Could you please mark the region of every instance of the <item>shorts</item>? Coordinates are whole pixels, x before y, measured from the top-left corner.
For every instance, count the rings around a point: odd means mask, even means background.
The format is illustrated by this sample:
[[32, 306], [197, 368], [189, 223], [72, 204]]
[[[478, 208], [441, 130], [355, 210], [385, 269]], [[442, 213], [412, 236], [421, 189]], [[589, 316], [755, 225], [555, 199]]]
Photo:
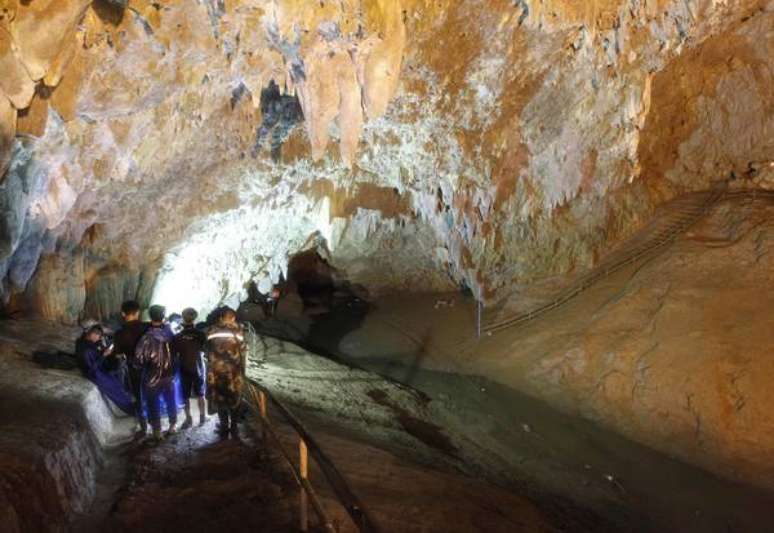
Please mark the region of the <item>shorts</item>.
[[203, 376], [198, 374], [191, 374], [184, 371], [181, 371], [180, 375], [181, 379], [182, 392], [184, 400], [192, 397], [192, 396], [200, 398], [205, 396], [205, 380]]

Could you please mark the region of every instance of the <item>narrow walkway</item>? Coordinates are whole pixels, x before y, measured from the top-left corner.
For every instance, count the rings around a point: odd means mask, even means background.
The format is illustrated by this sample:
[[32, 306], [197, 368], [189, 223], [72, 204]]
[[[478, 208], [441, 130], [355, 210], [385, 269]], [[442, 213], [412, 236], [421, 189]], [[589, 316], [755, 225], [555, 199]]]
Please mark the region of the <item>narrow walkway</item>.
[[591, 270], [575, 279], [548, 301], [527, 311], [495, 320], [484, 325], [482, 332], [490, 334], [523, 324], [565, 304], [598, 282], [625, 267], [652, 256], [707, 215], [726, 193], [725, 185], [711, 190], [685, 195], [674, 200], [663, 207], [661, 213], [632, 237], [620, 245]]
[[207, 423], [168, 437], [160, 445], [152, 445], [150, 441], [134, 442], [120, 446], [111, 452], [107, 468], [99, 474], [103, 482], [99, 488], [97, 502], [90, 516], [76, 524], [76, 531], [136, 532], [141, 531], [203, 531], [266, 532], [293, 531], [296, 523], [297, 493], [292, 480], [271, 448], [265, 447], [255, 438], [251, 422], [243, 425], [243, 430], [238, 438], [222, 439], [215, 434], [216, 417], [211, 417]]
[[[591, 270], [568, 276], [547, 279], [519, 289], [506, 298], [503, 304], [483, 311], [481, 332], [483, 336], [489, 336], [524, 325], [570, 302], [582, 293], [620, 270], [632, 265], [640, 266], [651, 260], [707, 216], [723, 201], [742, 203], [770, 201], [774, 196], [774, 191], [755, 188], [728, 189], [724, 184], [717, 188], [683, 195], [659, 207], [654, 217], [628, 239], [614, 248]], [[418, 327], [425, 320], [407, 319], [406, 315], [384, 312], [378, 312], [378, 319], [404, 338], [425, 356], [448, 360], [458, 357], [467, 358], [473, 355], [480, 341], [477, 337], [475, 302], [470, 298], [466, 299], [454, 294], [439, 299], [440, 311], [444, 311], [445, 301], [465, 307], [466, 313], [453, 312], [446, 319], [454, 321], [453, 327], [444, 330], [444, 335]], [[427, 310], [418, 310], [420, 316]]]
[[[677, 238], [688, 231], [710, 213], [724, 199], [731, 201], [748, 201], [763, 200], [774, 196], [774, 191], [755, 189], [728, 190], [723, 186], [712, 190], [690, 193], [676, 198], [658, 208], [654, 217], [629, 238], [610, 251], [593, 269], [575, 274], [550, 278], [517, 288], [499, 305], [483, 311], [481, 334], [486, 337], [523, 325], [566, 304], [602, 280], [631, 265], [641, 265], [655, 257]], [[449, 361], [472, 357], [478, 347], [476, 305], [473, 298], [454, 293], [427, 295], [436, 305], [406, 309], [398, 302], [406, 295], [387, 295], [382, 298], [384, 305], [368, 316], [369, 321], [379, 320], [396, 335], [405, 339], [406, 348], [400, 352], [415, 353], [419, 358]], [[437, 320], [430, 320], [435, 325], [428, 327], [428, 312], [432, 315], [443, 315], [443, 325]], [[396, 341], [393, 334], [388, 342], [394, 346]], [[400, 313], [390, 312], [391, 307], [401, 309]]]

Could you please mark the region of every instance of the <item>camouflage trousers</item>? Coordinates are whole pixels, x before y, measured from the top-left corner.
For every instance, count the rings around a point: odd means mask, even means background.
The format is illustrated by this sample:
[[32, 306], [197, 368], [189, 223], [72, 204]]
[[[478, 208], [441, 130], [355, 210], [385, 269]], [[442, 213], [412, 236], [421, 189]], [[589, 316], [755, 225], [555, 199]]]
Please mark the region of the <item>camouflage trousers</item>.
[[208, 401], [214, 403], [215, 409], [236, 409], [240, 403], [244, 380], [241, 370], [238, 365], [230, 364], [220, 361], [215, 361], [210, 366], [208, 370], [207, 381], [207, 393]]

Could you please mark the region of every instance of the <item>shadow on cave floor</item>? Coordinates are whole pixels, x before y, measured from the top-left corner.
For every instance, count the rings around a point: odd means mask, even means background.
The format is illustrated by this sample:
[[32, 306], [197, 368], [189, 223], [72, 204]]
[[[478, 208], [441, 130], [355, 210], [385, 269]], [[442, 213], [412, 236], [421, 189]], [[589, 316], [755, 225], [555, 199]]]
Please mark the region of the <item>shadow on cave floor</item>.
[[[392, 409], [402, 429], [440, 454], [432, 467], [449, 469], [447, 454], [470, 465], [480, 478], [527, 496], [552, 518], [561, 531], [685, 531], [690, 532], [765, 531], [770, 523], [774, 496], [763, 490], [728, 481], [672, 458], [580, 418], [566, 415], [542, 402], [489, 379], [462, 373], [456, 365], [469, 354], [454, 352], [461, 339], [475, 337], [476, 314], [474, 300], [462, 294], [387, 294], [372, 303], [357, 302], [355, 297], [344, 298], [325, 312], [304, 316], [301, 305], [280, 305], [277, 318], [256, 323], [265, 334], [280, 336], [345, 365], [376, 374], [417, 393], [417, 412], [398, 406], [379, 390], [367, 391], [366, 398], [341, 400], [362, 402], [367, 412], [368, 402]], [[411, 460], [411, 451], [400, 450], [372, 428], [366, 428], [354, 436]], [[318, 410], [303, 413], [323, 431], [335, 423]], [[475, 444], [457, 449], [459, 441]], [[594, 524], [591, 530], [578, 524]], [[400, 423], [407, 415], [409, 423]], [[427, 424], [435, 427], [427, 433]]]
[[[111, 531], [291, 531], [295, 525], [297, 511], [295, 483], [273, 446], [264, 446], [256, 436], [251, 423], [245, 424], [238, 438], [222, 439], [215, 434], [216, 417], [210, 417], [205, 425], [183, 430], [155, 446], [147, 441], [131, 441], [108, 450], [106, 463], [100, 473], [96, 499], [90, 513], [76, 522], [72, 528], [74, 532]], [[192, 406], [197, 421], [196, 406]]]
[[[710, 269], [699, 260], [709, 243], [743, 243], [759, 233], [768, 215], [761, 203], [742, 204], [730, 199], [718, 205], [714, 213], [659, 254], [620, 270], [545, 318], [498, 336], [476, 339], [476, 314], [473, 299], [460, 294], [389, 294], [364, 304], [345, 298], [328, 305], [310, 305], [290, 299], [281, 303], [277, 318], [256, 322], [263, 333], [290, 340], [329, 358], [417, 391], [427, 401], [398, 403], [395, 389], [389, 395], [376, 388], [348, 393], [355, 385], [343, 369], [335, 385], [345, 397], [326, 400], [304, 416], [318, 420], [318, 428], [342, 425], [324, 414], [336, 411], [328, 401], [359, 405], [365, 413], [376, 406], [393, 411], [397, 426], [431, 449], [433, 467], [450, 467], [456, 459], [476, 477], [512, 488], [516, 493], [529, 494], [554, 516], [557, 505], [571, 516], [563, 530], [588, 531], [577, 527], [586, 508], [602, 518], [591, 530], [599, 531], [607, 520], [615, 531], [759, 532], [771, 530], [774, 493], [720, 477], [624, 437], [593, 422], [565, 414], [519, 391], [529, 389], [530, 367], [509, 356], [521, 349], [522, 361], [539, 363], [554, 351], [561, 354], [588, 341], [587, 323], [630, 293], [634, 299], [611, 314], [615, 328], [601, 332], [620, 345], [615, 332], [627, 332], [626, 339], [636, 336], [626, 326], [636, 322], [641, 298], [649, 294], [639, 286], [654, 287], [652, 276], [683, 281], [689, 293], [708, 298], [707, 285]], [[401, 450], [385, 433], [364, 423], [355, 433], [372, 444], [417, 460], [419, 447]], [[322, 373], [310, 372], [309, 390], [324, 389]], [[731, 265], [746, 264], [731, 252], [719, 259]], [[740, 257], [747, 260], [746, 251], [760, 249], [760, 245], [738, 248]], [[732, 277], [719, 284], [734, 287], [741, 279]], [[401, 424], [399, 418], [407, 413], [413, 418], [410, 424]], [[434, 425], [431, 436], [418, 421]], [[521, 305], [538, 299], [527, 294]], [[551, 388], [544, 396], [563, 394]], [[592, 344], [592, 352], [606, 349]], [[296, 389], [306, 386], [300, 377]], [[476, 376], [485, 372], [491, 379]], [[576, 502], [565, 507], [563, 501]]]
[[[766, 531], [771, 522], [774, 495], [762, 489], [726, 480], [658, 452], [589, 421], [559, 412], [540, 400], [532, 398], [512, 388], [479, 376], [419, 369], [414, 372], [412, 385], [421, 390], [431, 399], [433, 418], [453, 441], [468, 440], [481, 448], [467, 459], [463, 448], [459, 453], [460, 457], [483, 465], [482, 475], [494, 483], [528, 495], [550, 514], [560, 518], [562, 529], [576, 531], [581, 508], [588, 507], [598, 514], [595, 531], [664, 531], [687, 532]], [[399, 376], [407, 370], [391, 361], [377, 360], [372, 363], [358, 361], [362, 366]], [[499, 460], [489, 463], [477, 453], [491, 454]]]
[[[362, 328], [366, 319], [376, 309], [365, 288], [340, 278], [340, 273], [314, 250], [308, 250], [292, 256], [288, 268], [288, 281], [285, 285], [283, 295], [273, 315], [267, 316], [265, 304], [255, 301], [243, 303], [239, 309], [240, 320], [250, 322], [258, 333], [276, 338], [293, 342], [302, 347], [333, 360], [356, 367], [357, 363], [350, 357], [344, 358], [340, 346], [344, 339]], [[413, 367], [418, 369], [425, 354], [424, 345], [413, 352], [415, 363]], [[409, 388], [422, 398], [421, 391], [411, 388], [411, 379], [405, 376], [396, 382]]]

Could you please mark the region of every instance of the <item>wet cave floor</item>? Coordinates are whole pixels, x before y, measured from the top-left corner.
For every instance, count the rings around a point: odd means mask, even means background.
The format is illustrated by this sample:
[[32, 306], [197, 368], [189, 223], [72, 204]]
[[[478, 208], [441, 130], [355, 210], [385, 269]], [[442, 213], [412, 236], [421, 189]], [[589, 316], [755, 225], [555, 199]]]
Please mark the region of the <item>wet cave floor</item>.
[[[485, 326], [539, 305], [573, 280], [555, 279], [517, 289], [504, 305], [482, 311], [483, 335], [477, 336], [477, 306], [470, 294], [382, 294], [368, 302], [346, 287], [313, 293], [302, 300], [294, 293], [280, 301], [276, 318], [265, 319], [259, 309], [244, 305], [241, 312], [265, 335], [264, 360], [249, 374], [294, 407], [307, 422], [436, 470], [462, 476], [530, 501], [553, 529], [568, 531], [764, 532], [774, 525], [774, 497], [763, 469], [748, 469], [745, 475], [735, 473], [735, 465], [745, 465], [745, 447], [766, 442], [766, 397], [758, 380], [745, 383], [746, 404], [726, 397], [726, 368], [741, 376], [765, 376], [771, 371], [766, 348], [774, 345], [770, 324], [771, 294], [760, 289], [774, 274], [769, 257], [774, 229], [774, 196], [730, 193], [666, 246], [610, 274], [558, 309], [520, 327], [488, 335]], [[706, 198], [691, 194], [665, 206], [649, 224], [611, 255], [618, 258], [661, 237], [689, 212], [696, 212]], [[716, 464], [706, 447], [708, 442], [727, 438], [741, 443], [726, 465]], [[728, 473], [722, 477], [695, 465], [702, 461]], [[674, 428], [668, 431], [640, 424], [642, 419]], [[692, 413], [691, 395], [702, 398], [701, 410]], [[635, 440], [623, 436], [616, 428], [634, 428]], [[726, 401], [736, 406], [730, 419], [722, 406]], [[584, 408], [595, 416], [568, 414]], [[285, 339], [306, 348], [302, 350], [276, 339]], [[699, 433], [719, 426], [718, 433]], [[757, 487], [744, 479], [758, 478]]]
[[[451, 364], [438, 354], [449, 349], [426, 334], [421, 317], [464, 338], [472, 332], [475, 316], [473, 302], [461, 294], [390, 295], [368, 305], [350, 298], [317, 315], [295, 314], [287, 301], [277, 319], [254, 322], [263, 333], [260, 360], [253, 363], [248, 374], [289, 405], [318, 441], [383, 531], [578, 531], [740, 531], [767, 531], [774, 503], [771, 493], [722, 479], [647, 448], [585, 420], [563, 414], [540, 401], [484, 377], [437, 367]], [[156, 446], [130, 440], [131, 421], [123, 418], [115, 427], [126, 440], [109, 448], [99, 474], [96, 503], [73, 524], [72, 531], [297, 531], [298, 490], [275, 447], [261, 442], [254, 420], [248, 419], [239, 438], [220, 439], [215, 433], [215, 416], [204, 426], [182, 431]], [[310, 476], [340, 531], [356, 531], [313, 461]], [[271, 412], [286, 448], [292, 452], [297, 446], [296, 436], [276, 412]], [[411, 327], [396, 325], [395, 316], [411, 321]], [[294, 342], [281, 341], [281, 336], [294, 337]]]
[[[299, 362], [285, 344], [283, 355], [267, 358], [268, 375], [264, 385], [291, 404], [305, 422], [325, 438], [339, 439], [332, 449], [340, 448], [342, 435], [350, 447], [355, 443], [384, 451], [401, 460], [418, 463], [439, 475], [466, 478], [494, 492], [521, 498], [540, 516], [542, 524], [520, 528], [493, 506], [490, 526], [465, 528], [430, 525], [426, 531], [611, 531], [750, 532], [767, 531], [774, 518], [774, 494], [761, 489], [729, 481], [625, 438], [590, 421], [559, 412], [546, 403], [480, 375], [459, 371], [470, 354], [462, 352], [455, 358], [448, 355], [457, 346], [469, 346], [476, 333], [476, 307], [469, 295], [435, 294], [391, 295], [369, 305], [356, 299], [344, 300], [311, 319], [296, 315], [255, 322], [258, 330], [275, 337], [286, 337], [331, 361], [331, 367]], [[342, 453], [339, 467], [355, 480], [364, 475], [349, 464], [352, 457]], [[380, 408], [392, 422], [375, 421], [367, 412]], [[357, 414], [332, 407], [337, 402], [351, 403]], [[317, 395], [318, 401], [298, 398]]]
[[257, 442], [250, 424], [246, 424], [242, 433], [237, 438], [221, 438], [215, 433], [216, 417], [210, 417], [206, 423], [167, 437], [159, 445], [150, 440], [129, 440], [110, 449], [98, 479], [97, 497], [90, 513], [77, 521], [72, 530], [82, 532], [105, 531], [293, 531], [297, 495], [290, 472], [284, 469], [272, 449]]
[[[240, 436], [223, 438], [216, 435], [216, 417], [210, 417], [206, 423], [167, 437], [159, 445], [147, 440], [127, 440], [111, 448], [98, 477], [97, 497], [89, 512], [78, 519], [72, 527], [74, 532], [111, 531], [289, 531], [298, 531], [298, 489], [274, 442], [264, 442], [254, 417], [248, 415], [242, 420]], [[445, 468], [439, 469], [429, 463], [418, 464], [412, 457], [393, 453], [390, 449], [337, 425], [323, 414], [301, 410], [303, 421], [364, 504], [381, 531], [559, 531], [560, 517], [550, 515], [522, 496]], [[310, 460], [310, 478], [337, 530], [344, 532], [357, 531], [317, 464]], [[273, 408], [268, 412], [284, 448], [292, 455], [298, 447], [298, 436]], [[310, 531], [324, 531], [311, 510]], [[597, 523], [593, 517], [583, 522], [587, 526]]]

